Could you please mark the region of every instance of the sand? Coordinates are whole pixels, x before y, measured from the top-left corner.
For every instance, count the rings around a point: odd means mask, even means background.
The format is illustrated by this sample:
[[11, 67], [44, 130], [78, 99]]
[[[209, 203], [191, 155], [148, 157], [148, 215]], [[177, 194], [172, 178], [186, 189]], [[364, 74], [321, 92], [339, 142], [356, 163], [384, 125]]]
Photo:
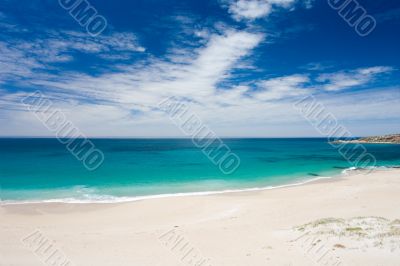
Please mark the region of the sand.
[[400, 169], [388, 170], [378, 170], [366, 175], [358, 173], [303, 185], [262, 191], [230, 193], [217, 195], [176, 197], [144, 200], [135, 202], [110, 204], [37, 204], [3, 205], [0, 211], [0, 265], [87, 265], [175, 265], [231, 266], [238, 265], [392, 265], [400, 265], [400, 219], [400, 188]]

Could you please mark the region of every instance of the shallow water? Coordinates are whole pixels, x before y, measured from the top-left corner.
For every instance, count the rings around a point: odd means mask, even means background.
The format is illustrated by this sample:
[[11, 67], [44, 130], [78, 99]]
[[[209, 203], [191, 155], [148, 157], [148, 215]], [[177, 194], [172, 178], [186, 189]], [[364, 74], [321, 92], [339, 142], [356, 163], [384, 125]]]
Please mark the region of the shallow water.
[[[102, 165], [94, 171], [89, 171], [57, 139], [10, 139], [2, 138], [0, 142], [0, 182], [2, 189], [0, 196], [3, 201], [23, 201], [46, 200], [77, 202], [102, 202], [124, 200], [133, 197], [166, 194], [229, 190], [276, 186], [301, 182], [311, 179], [327, 176], [333, 176], [354, 165], [346, 161], [337, 150], [327, 143], [326, 139], [313, 138], [301, 139], [223, 139], [224, 143], [240, 158], [240, 166], [234, 173], [226, 175], [188, 139], [92, 139], [94, 145], [104, 153], [105, 159]], [[400, 145], [380, 144], [367, 144], [363, 146], [377, 159], [377, 166], [393, 166], [400, 165]]]

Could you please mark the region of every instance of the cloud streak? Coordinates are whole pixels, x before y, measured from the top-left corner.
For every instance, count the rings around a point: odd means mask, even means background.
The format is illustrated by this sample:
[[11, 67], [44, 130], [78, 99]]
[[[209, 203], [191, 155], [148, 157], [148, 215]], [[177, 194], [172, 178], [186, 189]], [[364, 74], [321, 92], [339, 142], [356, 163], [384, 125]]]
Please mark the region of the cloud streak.
[[[185, 29], [183, 38], [194, 35], [185, 42], [174, 40], [163, 55], [157, 56], [142, 44], [134, 32], [115, 32], [95, 38], [72, 30], [56, 32], [49, 29], [42, 31], [29, 40], [4, 33], [10, 38], [0, 38], [0, 120], [2, 124], [0, 135], [47, 135], [44, 128], [22, 108], [19, 100], [35, 89], [39, 89], [80, 128], [91, 136], [179, 136], [179, 132], [158, 108], [158, 103], [165, 98], [173, 96], [189, 104], [196, 114], [223, 136], [243, 136], [278, 135], [278, 128], [284, 131], [294, 123], [309, 134], [308, 124], [292, 109], [292, 102], [306, 94], [314, 94], [342, 119], [374, 119], [395, 118], [400, 110], [388, 107], [398, 102], [387, 97], [399, 88], [391, 88], [386, 91], [372, 90], [365, 92], [353, 92], [349, 89], [373, 85], [376, 80], [396, 70], [389, 66], [363, 67], [334, 71], [315, 61], [297, 73], [288, 69], [285, 74], [264, 74], [255, 62], [259, 51], [270, 41], [264, 32], [252, 24], [259, 18], [266, 18], [276, 10], [291, 10], [298, 1], [292, 0], [239, 0], [226, 2], [228, 12], [237, 22], [233, 26], [221, 23], [198, 25], [193, 29]], [[73, 64], [80, 64], [86, 58], [92, 58], [94, 63], [84, 70], [75, 68]], [[191, 25], [196, 23], [183, 16], [175, 16], [175, 20]], [[238, 77], [244, 72], [254, 74], [250, 80]], [[357, 113], [350, 115], [350, 110], [357, 105]], [[303, 1], [303, 5], [311, 5], [311, 1]], [[9, 89], [12, 85], [19, 89]], [[7, 24], [10, 31], [14, 28]], [[334, 93], [336, 99], [330, 99]]]
[[[234, 0], [229, 3], [228, 11], [232, 16], [235, 20], [239, 21], [244, 20], [253, 20], [269, 16], [273, 12], [274, 8], [281, 8], [288, 9], [292, 7], [296, 0]], [[305, 1], [308, 8], [312, 7], [310, 1]]]
[[376, 67], [363, 68], [347, 71], [342, 71], [334, 73], [323, 74], [318, 77], [317, 80], [318, 81], [325, 84], [321, 85], [323, 89], [329, 91], [338, 91], [364, 85], [374, 80], [379, 75], [392, 72], [394, 70], [392, 67], [384, 66], [374, 66]]

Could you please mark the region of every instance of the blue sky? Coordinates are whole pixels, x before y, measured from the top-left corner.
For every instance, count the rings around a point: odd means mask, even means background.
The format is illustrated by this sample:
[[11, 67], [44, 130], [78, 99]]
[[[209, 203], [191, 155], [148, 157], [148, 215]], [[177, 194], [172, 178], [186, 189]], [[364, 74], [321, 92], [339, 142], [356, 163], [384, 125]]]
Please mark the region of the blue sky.
[[92, 36], [55, 0], [0, 0], [0, 136], [53, 136], [43, 124], [21, 104], [21, 99], [38, 89], [53, 101], [54, 107], [62, 111], [86, 136], [147, 137], [163, 137], [182, 136], [181, 132], [157, 106], [164, 98], [173, 96], [186, 102], [203, 121], [221, 137], [270, 137], [321, 136], [293, 107], [293, 103], [312, 93], [353, 135], [370, 135], [400, 132], [400, 2], [393, 0], [358, 0], [359, 4], [377, 21], [376, 29], [363, 38], [326, 1], [298, 0], [191, 0], [181, 1], [131, 0], [94, 0], [88, 1], [107, 22], [106, 29], [97, 36]]

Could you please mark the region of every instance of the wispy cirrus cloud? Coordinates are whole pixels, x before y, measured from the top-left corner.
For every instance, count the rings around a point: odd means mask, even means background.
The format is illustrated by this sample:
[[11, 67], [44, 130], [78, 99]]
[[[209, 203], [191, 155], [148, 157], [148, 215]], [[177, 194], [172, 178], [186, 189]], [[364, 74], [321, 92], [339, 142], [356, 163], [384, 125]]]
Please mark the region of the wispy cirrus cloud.
[[341, 71], [333, 73], [321, 74], [317, 79], [317, 81], [323, 83], [322, 88], [328, 91], [337, 91], [347, 89], [352, 87], [365, 85], [374, 80], [378, 75], [392, 72], [394, 69], [388, 66], [374, 66], [376, 67], [361, 68], [353, 70]]
[[[179, 132], [157, 107], [159, 102], [167, 97], [174, 96], [188, 103], [201, 118], [224, 136], [253, 135], [279, 135], [284, 127], [299, 122], [301, 118], [291, 107], [293, 101], [306, 94], [313, 93], [343, 119], [379, 119], [396, 117], [396, 110], [388, 107], [397, 102], [387, 96], [399, 88], [391, 88], [387, 91], [371, 90], [366, 93], [351, 92], [350, 88], [373, 84], [374, 80], [394, 69], [388, 66], [364, 67], [339, 70], [333, 61], [327, 64], [312, 63], [296, 72], [297, 67], [285, 69], [285, 73], [263, 72], [256, 60], [264, 46], [271, 43], [271, 36], [255, 25], [276, 10], [285, 11], [292, 10], [300, 0], [224, 1], [226, 11], [238, 21], [233, 22], [230, 16], [226, 16], [229, 22], [204, 22], [185, 13], [172, 16], [175, 23], [168, 25], [176, 35], [170, 38], [165, 53], [152, 54], [151, 48], [143, 46], [134, 32], [112, 32], [95, 38], [73, 30], [55, 31], [48, 28], [27, 38], [19, 38], [18, 31], [8, 34], [13, 30], [12, 23], [7, 23], [8, 30], [0, 34], [0, 48], [0, 105], [1, 135], [12, 135], [16, 132], [35, 135], [46, 135], [46, 130], [40, 127], [20, 105], [20, 99], [35, 89], [40, 89], [73, 121], [90, 136], [178, 136]], [[82, 58], [95, 58], [88, 68], [97, 68], [94, 72], [75, 66], [82, 63]], [[351, 115], [340, 110], [349, 110], [357, 105], [357, 114]], [[244, 72], [254, 74], [250, 79], [238, 77]], [[19, 89], [10, 89], [6, 86], [16, 82]], [[313, 1], [301, 1], [303, 6], [309, 7]], [[369, 109], [373, 98], [374, 111]], [[336, 99], [329, 99], [334, 93]], [[175, 27], [178, 22], [182, 27]], [[268, 61], [268, 56], [261, 59]], [[169, 16], [165, 21], [171, 21]]]
[[41, 72], [45, 72], [56, 69], [53, 64], [70, 62], [76, 59], [76, 53], [89, 54], [107, 60], [123, 60], [128, 58], [133, 54], [145, 52], [145, 48], [141, 46], [136, 35], [130, 32], [115, 32], [94, 37], [82, 32], [71, 30], [65, 30], [37, 27], [39, 26], [26, 27], [22, 25], [11, 15], [0, 12], [0, 82], [18, 80], [22, 78], [27, 79], [34, 77]]
[[299, 96], [304, 95], [312, 92], [303, 86], [310, 81], [308, 76], [306, 75], [295, 74], [295, 75], [274, 78], [258, 82], [258, 86], [260, 89], [255, 93], [253, 95], [256, 99], [261, 100], [278, 100], [283, 98], [287, 98], [295, 96]]
[[85, 95], [93, 100], [132, 104], [145, 111], [152, 107], [163, 97], [170, 95], [187, 98], [193, 101], [202, 102], [202, 97], [212, 96], [217, 89], [217, 83], [229, 77], [232, 69], [237, 68], [237, 63], [251, 53], [252, 49], [262, 41], [264, 35], [229, 29], [221, 34], [215, 34], [211, 35], [206, 45], [194, 51], [184, 53], [178, 52], [175, 56], [171, 55], [169, 60], [163, 60], [151, 59], [142, 63], [138, 63], [131, 65], [121, 65], [119, 71], [93, 76], [86, 74], [66, 74], [61, 77], [57, 77], [31, 80], [31, 84], [37, 86], [45, 86], [54, 90], [71, 92], [72, 89], [76, 94], [81, 96]]
[[[231, 29], [225, 29], [221, 34], [211, 34], [206, 44], [198, 49], [183, 54], [181, 50], [166, 60], [154, 58], [128, 65], [116, 65], [112, 73], [105, 72], [99, 75], [94, 75], [79, 73], [65, 73], [61, 76], [45, 74], [24, 81], [25, 86], [40, 88], [46, 88], [46, 94], [53, 98], [53, 102], [66, 113], [74, 116], [73, 120], [83, 121], [82, 112], [86, 116], [84, 126], [93, 125], [100, 117], [95, 118], [90, 115], [106, 112], [110, 115], [100, 118], [103, 122], [115, 123], [116, 118], [120, 127], [134, 123], [149, 123], [161, 115], [155, 108], [162, 99], [173, 95], [192, 102], [199, 106], [211, 106], [213, 97], [217, 94], [217, 84], [229, 76], [232, 69], [238, 68], [237, 63], [245, 58], [264, 38], [263, 34], [253, 33]], [[19, 115], [12, 112], [17, 109], [20, 99], [27, 94], [20, 92], [12, 94], [7, 94], [7, 100], [1, 103], [3, 108], [8, 111], [2, 115], [12, 115], [16, 119], [26, 119], [24, 112]], [[27, 77], [33, 73], [23, 75]], [[111, 119], [106, 122], [108, 116]], [[59, 99], [69, 99], [67, 101]]]
[[88, 36], [80, 32], [68, 31], [60, 32], [48, 31], [41, 33], [40, 37], [30, 40], [22, 39], [10, 36], [5, 40], [0, 40], [0, 52], [2, 56], [0, 58], [0, 82], [13, 81], [23, 79], [36, 78], [42, 76], [37, 72], [47, 72], [47, 70], [52, 69], [51, 65], [55, 63], [63, 63], [73, 61], [76, 53], [90, 54], [94, 56], [108, 60], [128, 60], [132, 54], [145, 52], [145, 48], [139, 45], [136, 36], [131, 33], [120, 32], [102, 36], [96, 38]]
[[0, 55], [1, 53], [0, 62], [0, 84], [4, 83], [8, 80], [12, 80], [33, 76], [33, 69], [36, 69], [42, 67], [42, 64], [35, 59], [36, 58], [31, 58], [26, 55], [25, 51], [19, 49], [6, 44], [6, 43], [0, 41]]

